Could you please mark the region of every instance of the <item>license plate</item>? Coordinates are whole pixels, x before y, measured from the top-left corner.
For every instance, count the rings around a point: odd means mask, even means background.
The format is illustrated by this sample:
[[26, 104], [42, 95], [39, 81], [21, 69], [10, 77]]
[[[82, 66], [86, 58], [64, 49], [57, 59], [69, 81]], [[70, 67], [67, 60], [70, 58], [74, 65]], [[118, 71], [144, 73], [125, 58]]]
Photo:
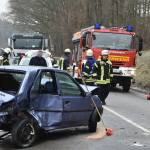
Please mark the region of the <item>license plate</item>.
[[113, 69], [113, 72], [116, 73], [120, 73], [120, 70], [117, 69]]

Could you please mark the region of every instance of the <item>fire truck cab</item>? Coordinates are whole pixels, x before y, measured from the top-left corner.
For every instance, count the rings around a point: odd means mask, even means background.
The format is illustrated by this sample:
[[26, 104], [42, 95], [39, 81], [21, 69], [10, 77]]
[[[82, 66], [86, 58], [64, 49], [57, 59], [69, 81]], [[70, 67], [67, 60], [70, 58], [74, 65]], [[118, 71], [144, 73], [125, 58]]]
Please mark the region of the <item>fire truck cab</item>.
[[[81, 31], [74, 34], [72, 40], [73, 41], [72, 64], [71, 68], [72, 72], [72, 76], [79, 82], [81, 82], [81, 79], [79, 74], [78, 73], [78, 69], [81, 73], [83, 69], [86, 62], [86, 57], [85, 59], [86, 52], [89, 48], [93, 50], [94, 57], [96, 60], [101, 58], [100, 54], [104, 49], [109, 50], [110, 53], [109, 58], [112, 63], [113, 71], [114, 76], [112, 81], [111, 84], [112, 87], [116, 87], [117, 82], [120, 86], [122, 86], [124, 91], [127, 92], [129, 91], [131, 84], [131, 80], [136, 74], [136, 68], [135, 70], [136, 62], [136, 53], [138, 52], [141, 57], [141, 55], [140, 50], [141, 52], [143, 45], [143, 39], [135, 34], [132, 30], [133, 29], [131, 26], [123, 27], [114, 27], [102, 26], [99, 24], [95, 24], [94, 26], [84, 29], [81, 30]], [[136, 40], [138, 36], [139, 40], [139, 50], [137, 50]]]

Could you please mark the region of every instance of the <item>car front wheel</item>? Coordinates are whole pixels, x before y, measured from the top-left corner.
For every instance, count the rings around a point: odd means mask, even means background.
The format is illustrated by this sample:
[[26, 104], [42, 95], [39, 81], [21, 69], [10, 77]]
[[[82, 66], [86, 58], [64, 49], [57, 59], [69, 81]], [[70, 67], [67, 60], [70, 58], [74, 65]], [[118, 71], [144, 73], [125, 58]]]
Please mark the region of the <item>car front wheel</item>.
[[89, 126], [89, 131], [92, 132], [96, 132], [97, 127], [98, 115], [97, 110], [95, 109], [92, 114], [90, 118], [88, 128]]
[[13, 142], [17, 147], [24, 148], [28, 147], [32, 145], [36, 139], [37, 135], [37, 132], [34, 126], [29, 119], [20, 119], [22, 120], [18, 120], [13, 126], [12, 131], [12, 138]]

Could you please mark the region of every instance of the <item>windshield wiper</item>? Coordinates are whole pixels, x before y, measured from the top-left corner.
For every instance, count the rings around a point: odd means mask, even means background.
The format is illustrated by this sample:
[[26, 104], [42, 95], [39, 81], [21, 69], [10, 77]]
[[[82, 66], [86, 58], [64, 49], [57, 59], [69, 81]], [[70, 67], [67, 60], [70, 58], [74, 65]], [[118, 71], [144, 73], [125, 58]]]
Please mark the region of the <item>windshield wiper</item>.
[[117, 49], [123, 51], [128, 51], [128, 49]]
[[110, 48], [106, 47], [97, 47], [99, 46], [93, 48], [98, 48], [110, 50]]
[[17, 49], [28, 49], [25, 47], [17, 47]]

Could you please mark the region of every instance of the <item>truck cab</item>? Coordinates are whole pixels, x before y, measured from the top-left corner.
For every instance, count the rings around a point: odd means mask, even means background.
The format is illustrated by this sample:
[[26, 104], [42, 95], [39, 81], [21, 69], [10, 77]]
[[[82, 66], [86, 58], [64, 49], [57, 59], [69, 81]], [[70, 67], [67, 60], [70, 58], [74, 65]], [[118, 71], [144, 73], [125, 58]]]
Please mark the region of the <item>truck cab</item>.
[[14, 57], [17, 56], [17, 53], [21, 53], [25, 54], [27, 51], [34, 50], [46, 50], [44, 49], [48, 48], [48, 39], [44, 39], [43, 35], [38, 33], [16, 33], [12, 34], [12, 37], [8, 39], [8, 46], [12, 48], [12, 51], [10, 57]]

